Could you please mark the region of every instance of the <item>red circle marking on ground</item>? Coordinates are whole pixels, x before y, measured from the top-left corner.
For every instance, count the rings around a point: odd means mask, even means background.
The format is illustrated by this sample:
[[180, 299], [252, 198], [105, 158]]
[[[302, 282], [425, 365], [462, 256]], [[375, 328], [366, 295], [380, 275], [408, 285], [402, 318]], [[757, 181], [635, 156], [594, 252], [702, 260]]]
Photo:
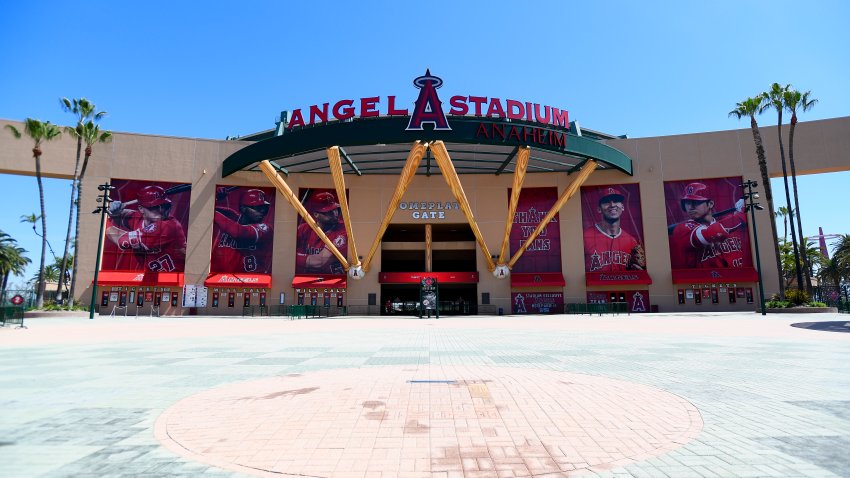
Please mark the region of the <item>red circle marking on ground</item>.
[[500, 476], [561, 476], [583, 470], [602, 471], [660, 455], [683, 445], [697, 436], [704, 425], [697, 409], [685, 399], [653, 387], [601, 377], [543, 370], [476, 366], [423, 366], [342, 369], [289, 375], [231, 384], [195, 394], [173, 405], [156, 420], [155, 435], [171, 451], [204, 463], [257, 476], [305, 475], [319, 477], [347, 476], [378, 472], [391, 476], [456, 472]]

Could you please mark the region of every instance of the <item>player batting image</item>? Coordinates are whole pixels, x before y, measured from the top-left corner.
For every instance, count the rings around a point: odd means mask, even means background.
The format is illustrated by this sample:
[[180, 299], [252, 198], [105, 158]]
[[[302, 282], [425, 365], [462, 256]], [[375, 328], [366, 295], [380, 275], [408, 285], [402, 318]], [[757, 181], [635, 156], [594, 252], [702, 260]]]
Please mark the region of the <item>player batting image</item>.
[[[110, 219], [110, 223], [105, 236], [118, 248], [121, 258], [130, 257], [129, 263], [119, 260], [115, 261], [115, 270], [133, 270], [155, 272], [183, 272], [186, 252], [186, 238], [183, 225], [173, 217], [172, 202], [166, 189], [158, 185], [147, 185], [139, 188], [135, 199], [126, 202], [114, 201], [110, 203], [107, 211]], [[174, 195], [188, 190], [189, 185], [179, 185], [181, 189], [173, 190]]]
[[[723, 180], [700, 180], [700, 182], [689, 182], [683, 186], [677, 202], [686, 219], [678, 223], [671, 224], [669, 230], [670, 255], [673, 269], [701, 268], [739, 268], [751, 265], [748, 250], [745, 205], [739, 185], [735, 191], [727, 191], [725, 200], [730, 203], [734, 202], [734, 207], [717, 212], [718, 189], [735, 189]], [[668, 195], [668, 208], [672, 199], [669, 195], [671, 188], [665, 188]], [[730, 183], [740, 184], [742, 180], [736, 179]]]
[[[342, 265], [319, 237], [307, 224], [299, 219], [300, 224], [297, 228], [296, 247], [296, 273], [346, 274]], [[307, 198], [305, 207], [328, 238], [343, 255], [347, 255], [347, 233], [340, 212], [340, 206], [334, 190], [313, 189]]]
[[[274, 190], [242, 187], [219, 187], [216, 194], [212, 250], [211, 272], [228, 273], [247, 273], [270, 274], [272, 265], [273, 208]], [[230, 207], [231, 199], [236, 204], [236, 208]]]
[[[629, 270], [646, 270], [646, 256], [641, 242], [631, 233], [624, 230], [622, 222], [624, 218], [634, 219], [626, 213], [626, 196], [623, 190], [630, 185], [616, 185], [599, 187], [583, 188], [584, 204], [590, 203], [592, 197], [596, 197], [595, 215], [599, 219], [584, 228], [583, 237], [586, 272], [617, 272]], [[585, 224], [592, 221], [586, 207], [584, 220]], [[633, 219], [629, 225], [637, 225]], [[643, 231], [637, 230], [634, 234], [639, 234]]]

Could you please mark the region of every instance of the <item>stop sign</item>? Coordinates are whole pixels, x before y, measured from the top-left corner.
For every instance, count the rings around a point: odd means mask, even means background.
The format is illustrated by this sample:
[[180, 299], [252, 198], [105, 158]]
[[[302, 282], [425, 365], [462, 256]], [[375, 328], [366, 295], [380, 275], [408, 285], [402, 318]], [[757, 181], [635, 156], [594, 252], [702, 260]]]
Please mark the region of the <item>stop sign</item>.
[[24, 302], [24, 298], [21, 295], [17, 294], [10, 299], [10, 300], [13, 305], [20, 305]]

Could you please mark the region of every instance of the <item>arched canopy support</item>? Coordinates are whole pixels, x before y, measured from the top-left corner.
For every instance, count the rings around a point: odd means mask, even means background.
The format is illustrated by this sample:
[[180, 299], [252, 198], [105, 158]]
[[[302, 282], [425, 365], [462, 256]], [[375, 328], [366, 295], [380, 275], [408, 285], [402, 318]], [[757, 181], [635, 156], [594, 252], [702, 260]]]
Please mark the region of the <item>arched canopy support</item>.
[[[318, 225], [315, 220], [307, 211], [298, 199], [293, 193], [285, 181], [267, 159], [259, 163], [260, 168], [264, 174], [316, 234], [322, 241], [328, 249], [340, 262], [346, 271], [350, 268], [350, 264], [333, 243], [329, 239], [324, 232]], [[340, 199], [340, 203], [346, 202], [344, 194]]]
[[327, 149], [328, 160], [334, 184], [339, 200], [340, 208], [348, 239], [350, 258], [350, 264], [355, 267], [360, 266], [360, 262], [355, 243], [353, 231], [351, 225], [351, 220], [341, 162], [340, 148], [337, 145]]
[[417, 140], [414, 142], [398, 181], [397, 185], [376, 235], [375, 239], [369, 252], [362, 263], [362, 268], [364, 272], [368, 272], [372, 259], [379, 247], [384, 234], [394, 214], [398, 207], [405, 192], [406, 192], [427, 149], [427, 144]]
[[530, 153], [530, 149], [528, 146], [519, 148], [513, 179], [512, 190], [507, 216], [503, 240], [498, 261], [499, 264], [505, 264], [507, 259], [509, 242], [514, 217], [518, 203], [522, 186], [527, 169]]
[[578, 174], [575, 178], [567, 187], [547, 214], [542, 220], [531, 234], [514, 254], [511, 259], [507, 264], [508, 268], [512, 268], [522, 255], [554, 217], [567, 202], [578, 190], [596, 168], [598, 164], [593, 160], [588, 160], [582, 167]]
[[492, 272], [495, 268], [495, 265], [475, 219], [468, 201], [448, 152], [443, 141], [438, 140], [431, 144], [430, 148], [451, 191], [456, 199], [470, 226], [487, 263], [488, 270]]

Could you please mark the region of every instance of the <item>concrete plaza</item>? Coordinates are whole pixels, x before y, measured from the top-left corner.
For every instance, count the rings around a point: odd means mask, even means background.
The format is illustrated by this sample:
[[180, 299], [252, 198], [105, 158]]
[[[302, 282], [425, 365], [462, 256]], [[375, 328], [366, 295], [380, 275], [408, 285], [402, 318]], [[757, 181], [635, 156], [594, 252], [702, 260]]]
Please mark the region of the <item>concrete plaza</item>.
[[[850, 316], [834, 314], [762, 315], [734, 313], [699, 313], [604, 316], [451, 317], [437, 320], [395, 318], [281, 319], [193, 317], [175, 318], [47, 318], [26, 320], [27, 329], [0, 328], [0, 477], [208, 476], [461, 477], [567, 476], [668, 477], [850, 477], [850, 335], [841, 332]], [[790, 326], [799, 322], [836, 322], [827, 331]]]

